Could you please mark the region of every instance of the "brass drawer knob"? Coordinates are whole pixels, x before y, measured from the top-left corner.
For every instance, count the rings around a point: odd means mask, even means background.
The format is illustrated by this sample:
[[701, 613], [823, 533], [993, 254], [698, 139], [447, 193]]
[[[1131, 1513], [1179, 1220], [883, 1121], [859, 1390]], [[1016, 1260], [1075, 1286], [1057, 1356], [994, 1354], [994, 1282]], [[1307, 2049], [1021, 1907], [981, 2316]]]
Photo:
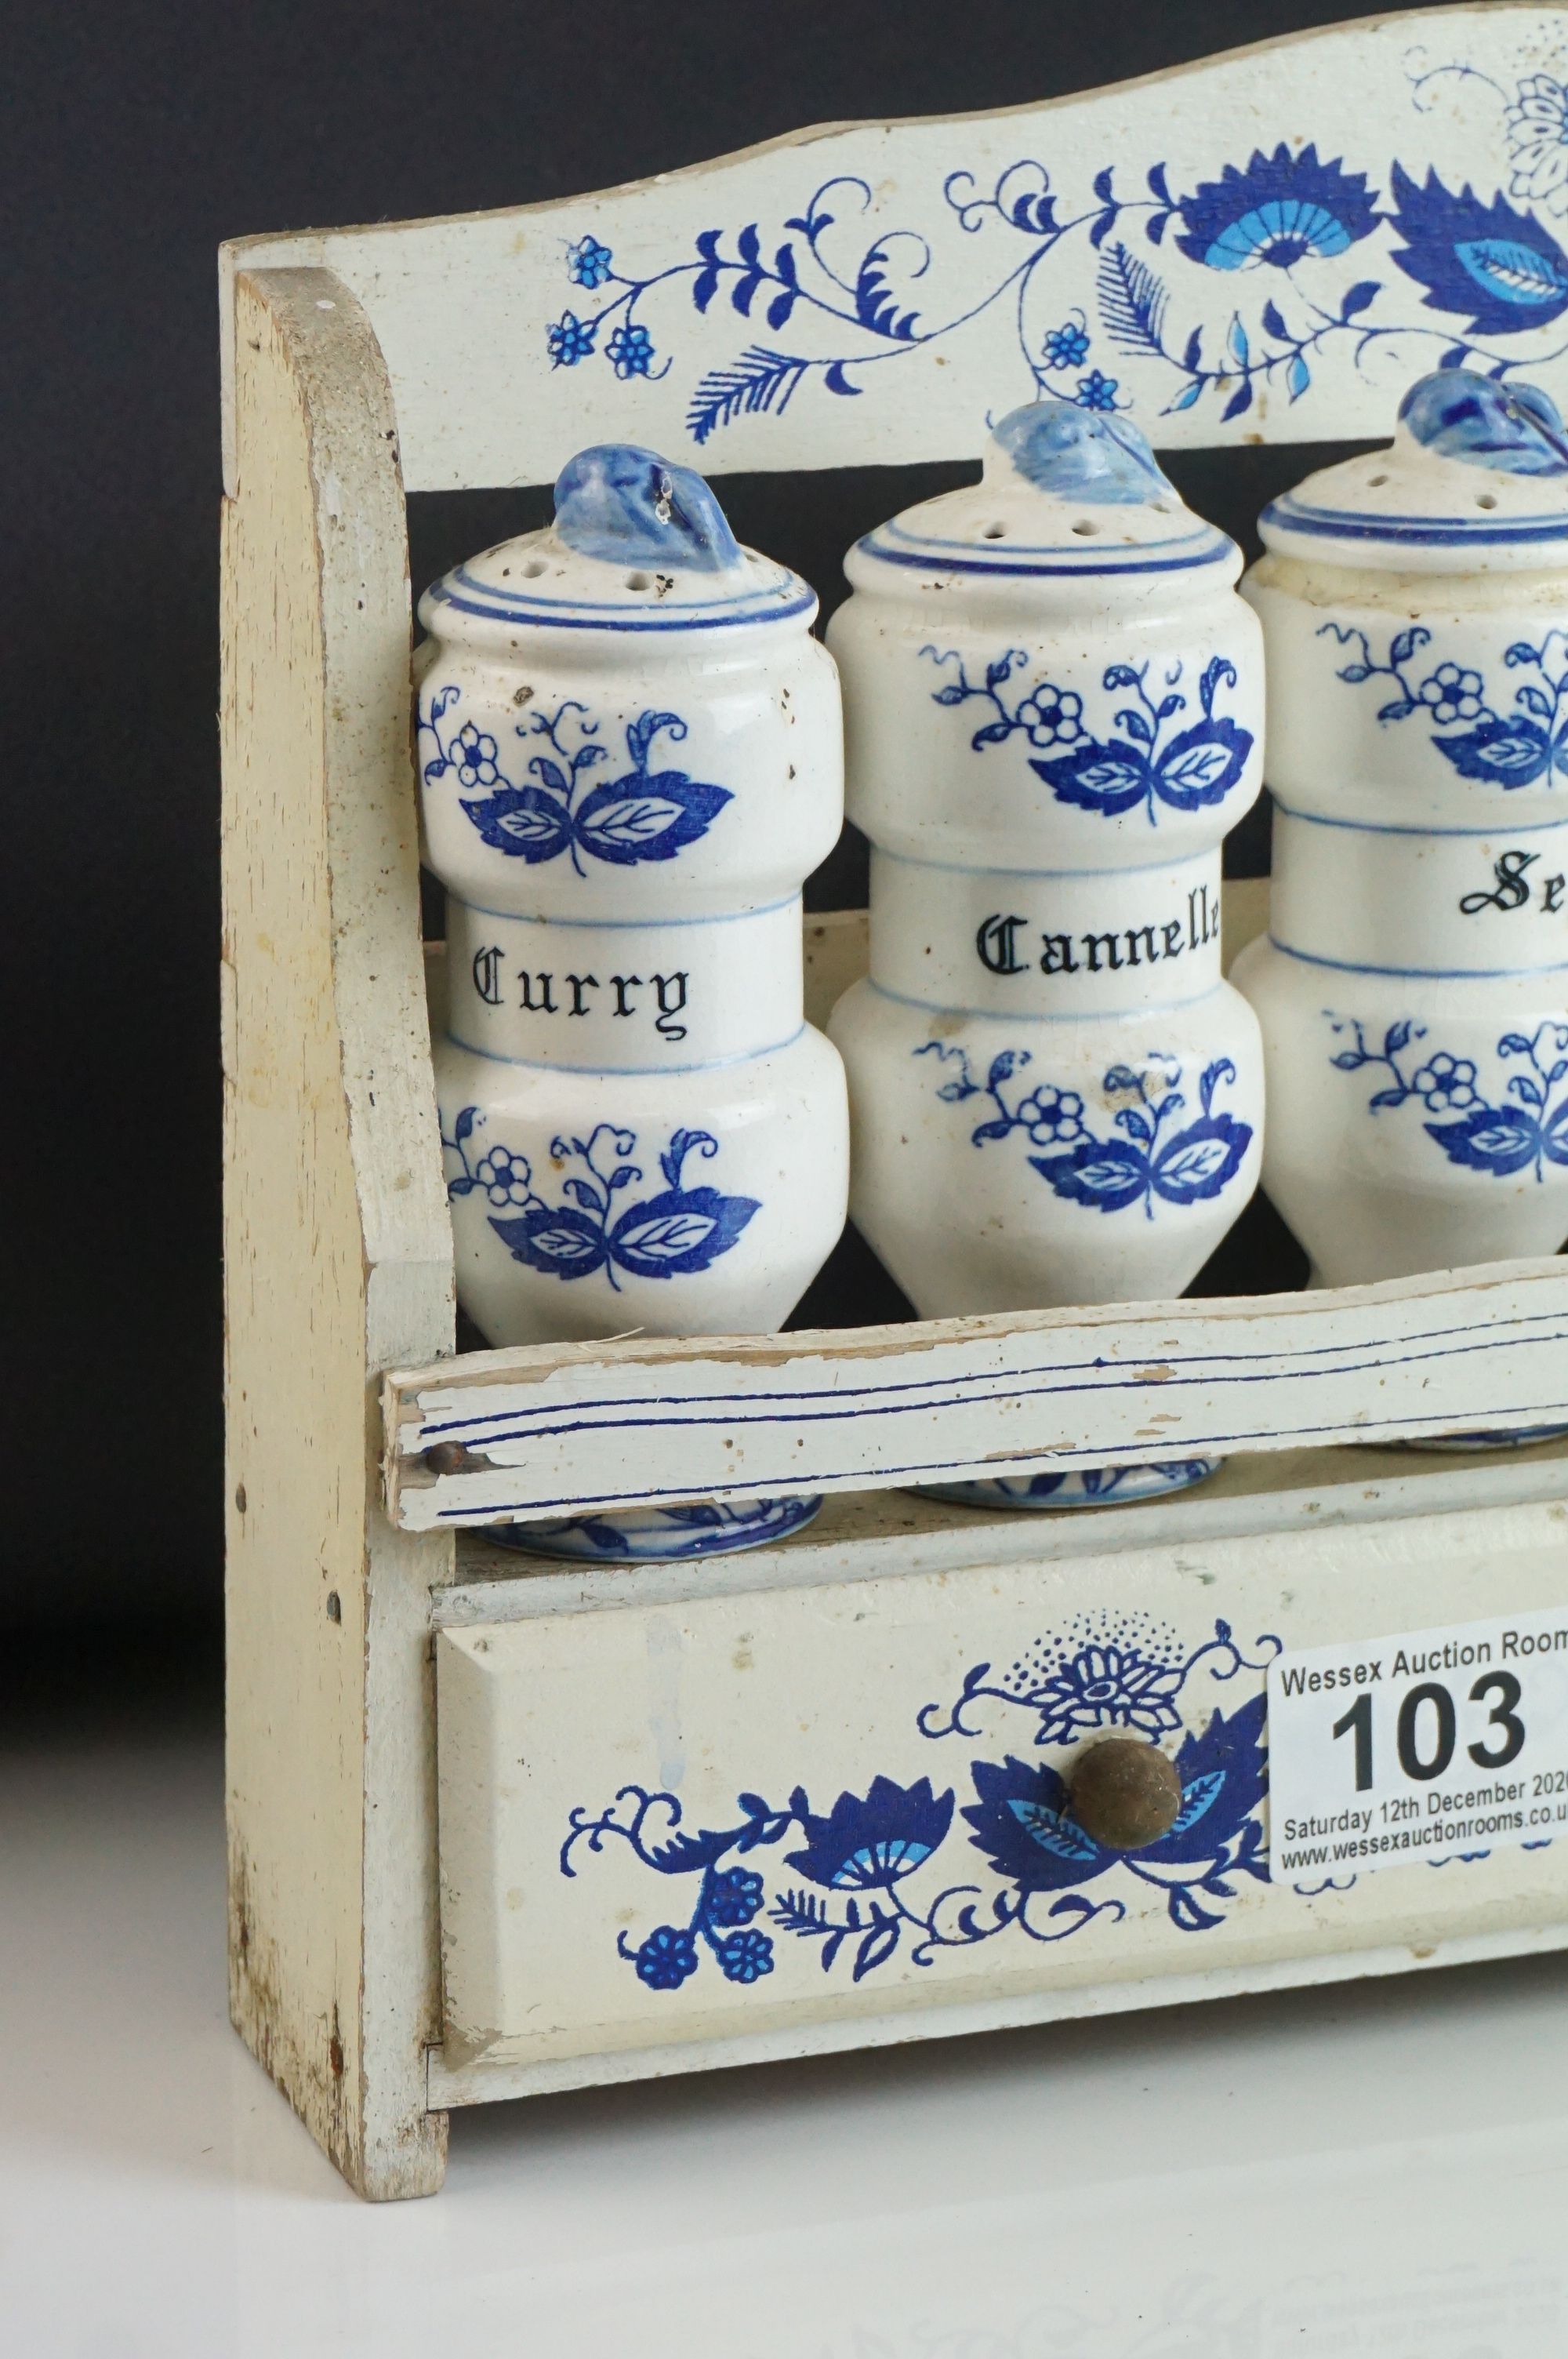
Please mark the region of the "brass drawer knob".
[[1141, 1851], [1170, 1832], [1181, 1810], [1181, 1780], [1173, 1762], [1152, 1744], [1124, 1738], [1109, 1738], [1087, 1747], [1072, 1768], [1069, 1783], [1068, 1813], [1094, 1841], [1108, 1850]]

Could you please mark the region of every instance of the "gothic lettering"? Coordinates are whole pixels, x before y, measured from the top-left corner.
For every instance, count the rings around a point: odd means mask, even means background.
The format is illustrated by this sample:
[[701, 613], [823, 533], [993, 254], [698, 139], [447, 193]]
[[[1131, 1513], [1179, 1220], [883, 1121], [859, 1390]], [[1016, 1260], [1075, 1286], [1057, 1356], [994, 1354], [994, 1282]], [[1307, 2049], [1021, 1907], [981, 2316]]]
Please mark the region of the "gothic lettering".
[[685, 971], [678, 971], [669, 975], [653, 975], [651, 980], [656, 995], [659, 1012], [654, 1027], [667, 1040], [677, 1041], [687, 1038], [687, 1027], [672, 1020], [687, 1006], [688, 976]]
[[976, 948], [981, 962], [990, 972], [1000, 974], [1016, 974], [1026, 972], [1026, 965], [1016, 957], [1015, 936], [1018, 929], [1028, 921], [1016, 915], [1002, 916], [999, 913], [989, 916], [980, 924], [976, 936]]
[[1494, 863], [1495, 886], [1492, 890], [1478, 889], [1461, 897], [1458, 906], [1461, 912], [1469, 916], [1490, 907], [1508, 911], [1525, 906], [1531, 898], [1531, 883], [1527, 881], [1524, 872], [1538, 860], [1539, 854], [1519, 850], [1505, 850]]

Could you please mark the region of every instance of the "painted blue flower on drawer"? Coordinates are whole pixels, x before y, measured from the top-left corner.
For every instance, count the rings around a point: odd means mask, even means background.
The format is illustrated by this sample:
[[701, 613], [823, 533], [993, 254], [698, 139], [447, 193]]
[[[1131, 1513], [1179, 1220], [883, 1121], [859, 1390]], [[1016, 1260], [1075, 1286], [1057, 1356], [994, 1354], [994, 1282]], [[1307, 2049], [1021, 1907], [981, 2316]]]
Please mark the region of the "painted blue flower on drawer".
[[[775, 1971], [780, 1938], [811, 1946], [825, 1973], [844, 1965], [857, 1984], [900, 1956], [916, 1968], [1005, 1934], [1056, 1943], [1093, 1921], [1121, 1922], [1139, 1886], [1160, 1895], [1173, 1926], [1197, 1934], [1221, 1922], [1238, 1877], [1266, 1878], [1261, 1810], [1267, 1788], [1263, 1691], [1257, 1687], [1229, 1713], [1217, 1710], [1183, 1736], [1174, 1755], [1183, 1800], [1169, 1833], [1134, 1854], [1098, 1844], [1073, 1820], [1068, 1780], [1045, 1759], [971, 1757], [967, 1766], [971, 1801], [925, 1774], [903, 1783], [881, 1771], [819, 1810], [799, 1785], [779, 1804], [743, 1789], [727, 1823], [690, 1830], [676, 1794], [626, 1784], [604, 1809], [574, 1809], [558, 1864], [574, 1878], [584, 1856], [620, 1845], [684, 1897], [673, 1919], [615, 1937], [617, 1949], [650, 1992], [677, 1991], [709, 1960], [726, 1980], [751, 1984]], [[1258, 1658], [1243, 1655], [1227, 1624], [1184, 1656], [1171, 1635], [1137, 1620], [1119, 1625], [1102, 1620], [1041, 1641], [1000, 1678], [985, 1661], [970, 1669], [953, 1705], [924, 1704], [914, 1715], [918, 1734], [931, 1741], [979, 1738], [971, 1715], [993, 1704], [1034, 1715], [1036, 1747], [1113, 1732], [1165, 1743], [1182, 1728], [1179, 1699], [1201, 1664], [1218, 1683], [1262, 1671], [1281, 1642], [1264, 1636]], [[1120, 1888], [1090, 1896], [1084, 1889], [1114, 1875]], [[976, 1882], [974, 1853], [992, 1880]]]
[[687, 737], [687, 724], [676, 713], [644, 711], [625, 728], [630, 771], [579, 793], [589, 772], [611, 757], [585, 705], [569, 699], [553, 714], [538, 712], [514, 728], [521, 740], [543, 739], [550, 751], [534, 753], [525, 766], [533, 783], [519, 785], [503, 771], [496, 738], [472, 723], [449, 720], [463, 693], [449, 684], [423, 702], [418, 727], [435, 746], [422, 775], [431, 787], [449, 779], [456, 785], [464, 812], [488, 846], [533, 865], [568, 853], [576, 874], [585, 875], [581, 854], [618, 867], [674, 859], [687, 845], [700, 839], [732, 797], [730, 790], [674, 769], [652, 770], [655, 740], [664, 734], [676, 743]]
[[[689, 365], [687, 430], [698, 446], [743, 418], [779, 417], [805, 386], [854, 399], [887, 382], [882, 367], [956, 340], [985, 322], [1011, 342], [1032, 387], [1100, 410], [1152, 401], [1166, 414], [1208, 406], [1226, 422], [1244, 417], [1265, 394], [1297, 403], [1311, 393], [1321, 360], [1339, 353], [1358, 371], [1385, 345], [1384, 379], [1438, 364], [1476, 364], [1500, 378], [1560, 359], [1568, 345], [1540, 343], [1568, 310], [1568, 253], [1558, 227], [1568, 214], [1568, 88], [1550, 73], [1518, 71], [1509, 87], [1462, 51], [1408, 74], [1411, 114], [1372, 157], [1333, 153], [1325, 134], [1260, 145], [1184, 173], [1161, 156], [1107, 162], [1079, 182], [1038, 155], [1017, 156], [995, 172], [949, 171], [938, 185], [879, 189], [876, 172], [836, 174], [776, 220], [713, 221], [668, 255], [620, 252], [589, 228], [561, 243], [561, 270], [573, 304], [540, 328], [555, 368], [605, 364], [624, 380], [656, 380]], [[1470, 105], [1491, 107], [1493, 167], [1460, 182], [1433, 168], [1421, 117], [1438, 115], [1462, 84]], [[1093, 313], [1065, 299], [1093, 283]], [[1472, 149], [1486, 158], [1486, 127], [1473, 124]]]
[[636, 1152], [636, 1133], [608, 1124], [598, 1125], [589, 1139], [555, 1137], [549, 1152], [557, 1165], [579, 1165], [562, 1183], [567, 1202], [552, 1204], [536, 1191], [529, 1158], [500, 1143], [491, 1146], [470, 1161], [470, 1147], [482, 1115], [474, 1104], [462, 1108], [442, 1147], [459, 1158], [461, 1172], [448, 1183], [449, 1199], [483, 1191], [492, 1208], [488, 1223], [515, 1260], [568, 1282], [602, 1272], [612, 1290], [622, 1290], [615, 1272], [659, 1280], [702, 1272], [732, 1247], [761, 1205], [759, 1200], [683, 1184], [687, 1158], [711, 1159], [719, 1153], [718, 1139], [704, 1131], [676, 1129], [658, 1160], [665, 1189], [625, 1203], [614, 1218], [617, 1201], [644, 1179], [642, 1168], [628, 1159]]

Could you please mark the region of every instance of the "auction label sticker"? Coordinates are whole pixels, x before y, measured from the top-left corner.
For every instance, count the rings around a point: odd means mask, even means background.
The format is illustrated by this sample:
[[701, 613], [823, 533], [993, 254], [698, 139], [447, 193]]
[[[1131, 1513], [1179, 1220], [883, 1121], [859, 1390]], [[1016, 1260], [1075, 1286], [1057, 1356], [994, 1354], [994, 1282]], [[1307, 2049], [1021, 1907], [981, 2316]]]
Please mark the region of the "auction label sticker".
[[1286, 1883], [1568, 1836], [1568, 1608], [1567, 1604], [1488, 1620], [1280, 1654], [1267, 1675], [1271, 1876]]

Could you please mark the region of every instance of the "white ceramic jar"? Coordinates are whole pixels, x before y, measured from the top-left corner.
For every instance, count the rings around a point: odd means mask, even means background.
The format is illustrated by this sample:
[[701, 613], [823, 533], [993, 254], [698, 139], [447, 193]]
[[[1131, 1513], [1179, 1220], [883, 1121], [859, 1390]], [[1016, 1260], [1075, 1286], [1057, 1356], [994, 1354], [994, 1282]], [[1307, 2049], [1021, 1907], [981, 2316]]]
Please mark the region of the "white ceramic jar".
[[1276, 797], [1271, 936], [1249, 947], [1235, 973], [1262, 1022], [1271, 1096], [1264, 1185], [1309, 1254], [1315, 1282], [1336, 1285], [1557, 1250], [1568, 1230], [1568, 440], [1549, 400], [1457, 369], [1422, 379], [1405, 397], [1392, 447], [1319, 473], [1263, 512], [1264, 555], [1243, 587], [1265, 626], [1270, 701], [1270, 782]]
[[[459, 566], [422, 599], [418, 735], [426, 860], [448, 889], [449, 1007], [435, 1059], [461, 1303], [492, 1344], [614, 1335], [773, 1332], [786, 1317], [842, 1231], [848, 1184], [847, 1103], [838, 1055], [803, 1018], [801, 884], [838, 840], [842, 816], [841, 713], [834, 662], [810, 635], [816, 595], [787, 569], [738, 547], [707, 484], [646, 451], [614, 444], [580, 452], [557, 483], [555, 523]], [[514, 1534], [583, 1554], [701, 1554], [786, 1529], [814, 1505], [798, 1501], [593, 1517]]]
[[[909, 510], [858, 543], [845, 567], [855, 592], [828, 629], [845, 689], [849, 813], [871, 840], [871, 975], [838, 1002], [829, 1027], [849, 1071], [853, 1135], [852, 1216], [923, 1316], [1173, 1297], [1187, 1286], [1247, 1202], [1260, 1172], [1263, 1077], [1256, 1021], [1220, 976], [1220, 841], [1256, 799], [1261, 778], [1262, 669], [1258, 625], [1234, 590], [1242, 562], [1235, 545], [1188, 511], [1128, 421], [1044, 400], [1008, 416], [990, 437], [980, 484]], [[1176, 1469], [1116, 1480], [1095, 1472], [1012, 1503], [1054, 1506], [1167, 1486]]]

